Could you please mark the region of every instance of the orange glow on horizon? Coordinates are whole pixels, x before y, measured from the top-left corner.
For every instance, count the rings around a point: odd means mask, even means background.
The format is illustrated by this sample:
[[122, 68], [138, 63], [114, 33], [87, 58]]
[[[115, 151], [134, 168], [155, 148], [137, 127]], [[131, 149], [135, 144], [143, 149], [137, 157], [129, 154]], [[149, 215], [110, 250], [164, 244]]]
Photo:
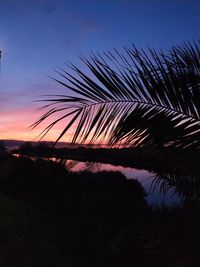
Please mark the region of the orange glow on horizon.
[[[42, 113], [34, 112], [32, 108], [26, 108], [14, 111], [0, 111], [0, 140], [11, 140], [34, 141], [39, 141], [41, 136], [39, 136], [44, 129], [52, 122], [58, 118], [58, 116], [53, 116], [40, 124], [35, 129], [31, 129], [30, 126], [32, 124], [42, 115]], [[69, 123], [70, 118], [67, 119], [60, 122], [53, 127], [41, 141], [56, 141], [62, 131], [65, 127], [67, 123]], [[78, 126], [76, 122], [69, 130], [69, 132], [62, 137], [59, 141], [62, 142], [70, 142], [73, 133], [75, 128]], [[96, 144], [106, 145], [107, 141], [101, 138], [96, 142], [93, 143]], [[91, 137], [92, 133], [88, 136], [88, 140]], [[89, 142], [84, 143], [88, 144]], [[78, 139], [77, 142], [78, 144]]]
[[[47, 126], [50, 121], [52, 122], [56, 117], [50, 119], [52, 120], [48, 120], [37, 127], [37, 128], [33, 129], [29, 128], [31, 124], [35, 122], [38, 118], [41, 115], [37, 113], [33, 113], [33, 110], [29, 109], [20, 109], [22, 110], [12, 111], [8, 111], [0, 112], [0, 140], [7, 140], [5, 139], [13, 140], [34, 141], [38, 141], [39, 139], [39, 135], [42, 131]], [[66, 122], [63, 121], [55, 126], [42, 140], [45, 141], [55, 141], [58, 137]], [[70, 141], [70, 131], [69, 134], [65, 135], [62, 139], [61, 141], [68, 142]]]

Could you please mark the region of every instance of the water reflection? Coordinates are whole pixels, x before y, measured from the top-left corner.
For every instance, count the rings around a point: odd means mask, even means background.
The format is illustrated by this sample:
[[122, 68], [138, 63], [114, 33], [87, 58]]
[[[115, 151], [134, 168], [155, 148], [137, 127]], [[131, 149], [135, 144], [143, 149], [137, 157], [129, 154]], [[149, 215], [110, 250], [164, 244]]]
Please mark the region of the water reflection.
[[153, 189], [152, 191], [151, 188], [152, 182], [155, 176], [155, 174], [146, 170], [120, 166], [115, 166], [115, 165], [93, 162], [83, 162], [71, 160], [66, 160], [66, 165], [67, 169], [73, 172], [82, 171], [86, 170], [89, 171], [95, 172], [100, 171], [119, 171], [125, 175], [128, 179], [135, 179], [139, 181], [145, 189], [145, 190], [147, 194], [147, 200], [149, 204], [154, 206], [163, 204], [170, 206], [179, 204], [181, 199], [178, 195], [174, 195], [174, 191], [172, 188], [165, 193], [160, 192], [159, 186]]
[[[84, 171], [86, 170], [91, 172], [104, 171], [118, 171], [122, 173], [129, 179], [136, 179], [141, 183], [145, 190], [147, 194], [146, 198], [148, 202], [151, 206], [158, 206], [164, 204], [170, 206], [179, 205], [181, 201], [181, 197], [174, 193], [173, 187], [168, 190], [164, 193], [160, 190], [161, 183], [152, 190], [152, 183], [156, 175], [152, 172], [143, 169], [139, 169], [128, 167], [119, 166], [115, 165], [96, 162], [83, 162], [75, 160], [58, 159], [54, 157], [50, 158], [45, 159], [60, 162], [65, 165], [68, 170], [72, 172]], [[24, 156], [33, 160], [38, 157]], [[12, 154], [17, 157], [21, 156], [18, 154]]]

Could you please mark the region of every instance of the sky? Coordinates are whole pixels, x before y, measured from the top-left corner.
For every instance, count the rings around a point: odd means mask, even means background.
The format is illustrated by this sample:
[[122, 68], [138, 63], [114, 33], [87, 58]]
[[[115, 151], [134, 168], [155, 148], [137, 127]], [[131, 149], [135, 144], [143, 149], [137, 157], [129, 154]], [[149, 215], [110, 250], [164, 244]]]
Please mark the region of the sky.
[[[41, 115], [35, 111], [39, 104], [34, 100], [41, 99], [41, 95], [50, 94], [67, 93], [65, 89], [53, 81], [49, 76], [58, 77], [54, 70], [59, 66], [66, 68], [65, 62], [70, 61], [85, 71], [85, 67], [81, 62], [79, 56], [83, 55], [87, 56], [92, 51], [101, 53], [116, 48], [120, 50], [123, 45], [130, 47], [133, 42], [137, 48], [153, 47], [157, 49], [168, 49], [174, 45], [181, 45], [185, 42], [200, 39], [200, 0], [83, 0], [0, 0], [0, 49], [2, 53], [0, 71], [0, 139], [34, 140], [45, 126], [45, 123], [36, 129], [32, 130], [28, 127]], [[63, 123], [59, 123], [43, 140], [55, 140], [63, 127]], [[70, 133], [61, 140], [69, 141]]]

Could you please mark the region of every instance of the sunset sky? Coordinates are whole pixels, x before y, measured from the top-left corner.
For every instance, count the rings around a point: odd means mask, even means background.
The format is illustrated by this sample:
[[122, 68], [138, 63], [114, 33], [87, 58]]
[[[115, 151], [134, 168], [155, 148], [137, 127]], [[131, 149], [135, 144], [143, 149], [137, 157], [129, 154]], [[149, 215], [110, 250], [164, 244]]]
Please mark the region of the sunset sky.
[[[136, 47], [143, 48], [147, 46], [157, 48], [167, 49], [174, 45], [181, 44], [185, 42], [200, 39], [200, 0], [81, 0], [0, 0], [0, 48], [2, 52], [0, 76], [0, 139], [34, 140], [45, 124], [32, 131], [28, 128], [40, 115], [34, 111], [38, 104], [33, 101], [39, 99], [41, 95], [50, 94], [66, 93], [66, 89], [51, 80], [47, 75], [58, 77], [54, 70], [58, 66], [66, 67], [64, 63], [68, 60], [85, 70], [79, 58], [82, 54], [86, 56], [92, 51], [102, 52], [116, 48], [120, 50], [123, 45], [130, 47], [133, 42]], [[59, 124], [46, 136], [46, 140], [55, 140], [64, 124]], [[62, 141], [68, 141], [70, 136], [66, 136]]]

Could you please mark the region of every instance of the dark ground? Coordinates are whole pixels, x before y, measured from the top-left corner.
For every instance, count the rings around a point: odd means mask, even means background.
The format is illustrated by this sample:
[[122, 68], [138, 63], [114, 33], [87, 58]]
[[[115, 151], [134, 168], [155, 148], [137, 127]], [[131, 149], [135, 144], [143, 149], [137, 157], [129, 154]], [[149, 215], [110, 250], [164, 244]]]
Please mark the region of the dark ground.
[[165, 207], [153, 209], [147, 205], [144, 190], [136, 180], [129, 181], [120, 173], [107, 172], [93, 173], [85, 172], [74, 174], [70, 173], [61, 164], [43, 160], [33, 160], [22, 158], [15, 158], [5, 154], [0, 160], [0, 266], [4, 267], [28, 267], [52, 266], [91, 267], [109, 266], [124, 267], [135, 266], [139, 267], [152, 266], [168, 267], [173, 266], [193, 267], [200, 266], [198, 243], [200, 235], [198, 208], [189, 202], [182, 207], [169, 209]]

